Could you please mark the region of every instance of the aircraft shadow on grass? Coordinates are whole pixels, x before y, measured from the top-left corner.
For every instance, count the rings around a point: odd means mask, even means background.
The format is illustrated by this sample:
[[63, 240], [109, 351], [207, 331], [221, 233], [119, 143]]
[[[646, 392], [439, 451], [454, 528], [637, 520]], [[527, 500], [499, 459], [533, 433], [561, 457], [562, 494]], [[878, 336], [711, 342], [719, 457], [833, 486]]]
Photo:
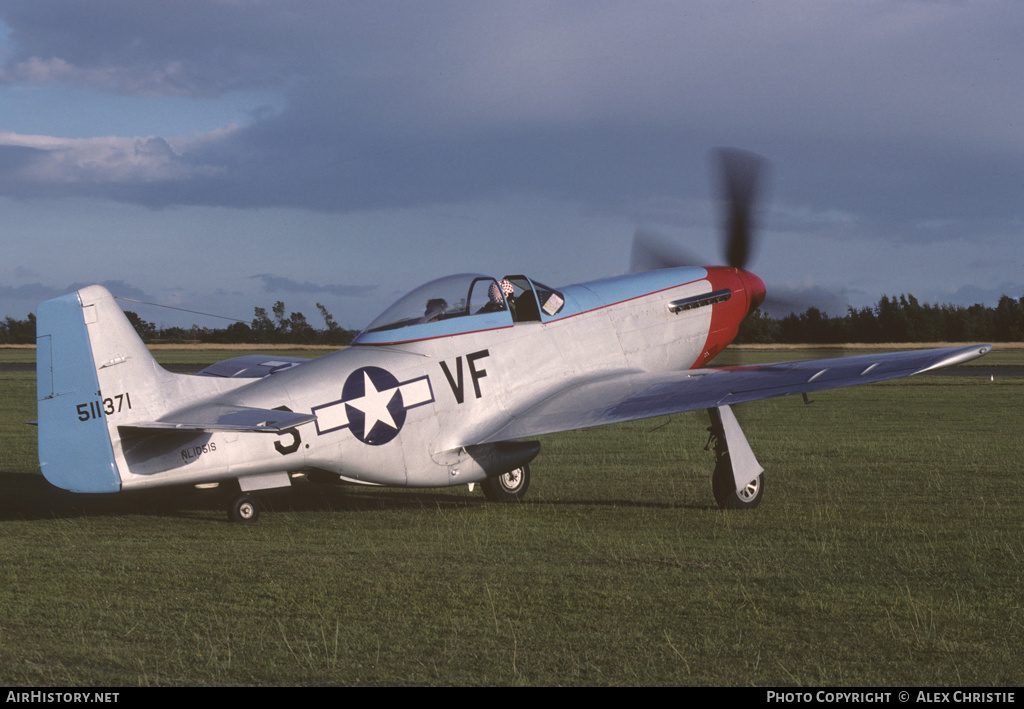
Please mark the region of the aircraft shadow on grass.
[[[0, 472], [0, 486], [6, 491], [0, 506], [0, 521], [113, 516], [201, 517], [211, 512], [211, 520], [222, 521], [223, 492], [182, 486], [113, 495], [94, 495], [67, 492], [50, 484], [41, 476]], [[261, 502], [270, 510], [355, 512], [424, 507], [462, 507], [482, 503], [464, 495], [366, 490], [315, 485], [311, 483], [298, 483], [289, 491], [268, 491], [260, 495]]]
[[[117, 516], [152, 516], [170, 518], [201, 518], [209, 516], [210, 521], [224, 522], [222, 492], [217, 490], [198, 490], [192, 487], [176, 487], [111, 495], [93, 495], [67, 492], [50, 484], [40, 475], [0, 472], [0, 488], [5, 491], [0, 506], [0, 521], [58, 519]], [[349, 513], [412, 509], [446, 509], [485, 508], [486, 502], [478, 496], [432, 490], [399, 490], [383, 488], [368, 489], [360, 486], [320, 485], [300, 480], [288, 490], [274, 490], [261, 493], [260, 501], [268, 510], [309, 512], [324, 511]], [[711, 510], [718, 506], [708, 503], [656, 500], [579, 499], [524, 501], [518, 504], [555, 506]]]

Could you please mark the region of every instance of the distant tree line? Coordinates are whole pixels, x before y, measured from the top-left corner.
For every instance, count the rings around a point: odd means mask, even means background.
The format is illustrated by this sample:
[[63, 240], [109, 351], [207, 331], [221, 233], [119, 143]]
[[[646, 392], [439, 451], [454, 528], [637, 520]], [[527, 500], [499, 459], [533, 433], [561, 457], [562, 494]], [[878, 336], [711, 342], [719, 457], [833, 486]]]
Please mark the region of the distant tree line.
[[743, 322], [735, 343], [817, 344], [927, 342], [1016, 342], [1024, 340], [1024, 296], [1019, 301], [1003, 294], [995, 308], [979, 304], [970, 306], [921, 304], [912, 294], [895, 297], [883, 296], [876, 306], [857, 309], [849, 307], [843, 316], [831, 316], [812, 306], [801, 314], [793, 314], [777, 320], [758, 310]]
[[35, 344], [36, 320], [35, 315], [30, 313], [26, 320], [17, 320], [7, 316], [0, 325], [0, 344]]
[[[994, 308], [978, 304], [969, 306], [921, 304], [912, 294], [895, 297], [883, 296], [874, 307], [849, 308], [843, 316], [831, 316], [814, 307], [778, 320], [759, 310], [743, 321], [736, 343], [783, 344], [815, 344], [929, 342], [1024, 342], [1024, 297], [1018, 300], [1003, 295]], [[249, 343], [341, 346], [350, 343], [357, 332], [341, 328], [322, 304], [315, 304], [325, 325], [322, 329], [315, 329], [301, 312], [287, 313], [283, 301], [276, 301], [269, 315], [264, 308], [256, 307], [251, 323], [236, 322], [220, 330], [197, 326], [161, 328], [130, 311], [125, 313], [145, 343], [183, 343], [190, 342], [236, 344]], [[31, 313], [24, 321], [7, 317], [0, 325], [0, 344], [34, 344], [36, 318]]]
[[[281, 344], [340, 346], [350, 343], [356, 332], [341, 328], [322, 304], [316, 304], [325, 326], [321, 329], [315, 329], [301, 312], [287, 313], [284, 302], [276, 301], [269, 316], [265, 308], [255, 307], [252, 322], [235, 322], [225, 328], [218, 329], [193, 325], [189, 328], [177, 327], [162, 328], [141, 318], [137, 313], [130, 311], [124, 312], [143, 341], [147, 343], [164, 343]], [[18, 320], [8, 317], [0, 325], [0, 344], [35, 344], [36, 317], [31, 313], [26, 320]]]

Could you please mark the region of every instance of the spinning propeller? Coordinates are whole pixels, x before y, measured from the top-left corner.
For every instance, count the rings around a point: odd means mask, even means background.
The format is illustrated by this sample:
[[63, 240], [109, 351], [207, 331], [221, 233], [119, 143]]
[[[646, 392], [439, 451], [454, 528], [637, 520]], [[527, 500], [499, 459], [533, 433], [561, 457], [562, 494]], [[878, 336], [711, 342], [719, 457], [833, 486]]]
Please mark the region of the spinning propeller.
[[[724, 258], [728, 265], [742, 270], [746, 267], [753, 250], [753, 209], [758, 192], [760, 177], [767, 167], [767, 161], [759, 155], [741, 150], [721, 148], [714, 152], [721, 170], [721, 191], [724, 209], [723, 216]], [[652, 231], [641, 229], [635, 235], [631, 255], [631, 271], [636, 272], [673, 267], [702, 265], [706, 262], [670, 240]]]
[[722, 170], [722, 188], [725, 210], [726, 261], [728, 265], [743, 270], [746, 266], [752, 250], [751, 236], [753, 231], [752, 220], [752, 209], [757, 193], [759, 175], [767, 165], [767, 160], [755, 154], [733, 149], [718, 149], [718, 155]]
[[[711, 156], [719, 174], [719, 187], [722, 205], [722, 227], [723, 255], [726, 265], [745, 270], [756, 250], [754, 214], [769, 166], [768, 160], [754, 153], [731, 148], [720, 148], [712, 151]], [[638, 229], [634, 236], [631, 253], [630, 271], [634, 273], [664, 268], [708, 265], [708, 260], [688, 250], [672, 239], [649, 229]], [[803, 312], [814, 303], [798, 296], [789, 289], [775, 288], [767, 303], [775, 313]], [[824, 289], [818, 289], [818, 299], [839, 301], [839, 296]]]

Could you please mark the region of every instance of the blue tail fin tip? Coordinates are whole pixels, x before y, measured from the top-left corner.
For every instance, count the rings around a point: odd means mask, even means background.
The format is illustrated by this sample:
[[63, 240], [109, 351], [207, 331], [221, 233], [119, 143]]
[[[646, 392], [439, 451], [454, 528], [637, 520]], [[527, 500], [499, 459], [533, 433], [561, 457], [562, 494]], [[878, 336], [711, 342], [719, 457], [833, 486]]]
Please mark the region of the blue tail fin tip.
[[46, 479], [55, 486], [75, 492], [115, 492], [121, 489], [121, 479], [114, 457], [86, 319], [87, 315], [79, 293], [75, 292], [44, 302], [39, 306], [37, 321], [37, 390], [38, 448], [40, 467]]

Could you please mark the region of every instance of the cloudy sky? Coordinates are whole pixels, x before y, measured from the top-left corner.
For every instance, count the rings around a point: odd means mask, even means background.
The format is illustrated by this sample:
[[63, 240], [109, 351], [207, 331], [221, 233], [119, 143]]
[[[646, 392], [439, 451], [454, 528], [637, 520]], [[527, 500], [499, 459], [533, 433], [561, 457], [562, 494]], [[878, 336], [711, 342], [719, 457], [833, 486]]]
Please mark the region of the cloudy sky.
[[[876, 303], [882, 294], [914, 293], [921, 301], [968, 304], [1024, 295], [1024, 16], [1018, 0], [567, 1], [563, 2], [206, 0], [0, 0], [0, 314], [22, 318], [44, 299], [98, 281], [120, 296], [243, 319], [279, 300], [320, 326], [314, 303], [322, 301], [344, 327], [360, 328], [397, 296], [424, 281], [454, 272], [525, 273], [554, 286], [625, 272], [636, 230], [657, 231], [712, 263], [721, 262], [716, 195], [707, 153], [714, 146], [734, 146], [761, 153], [772, 162], [757, 251], [750, 266], [776, 292], [817, 293], [829, 313]], [[227, 322], [129, 302], [125, 307], [158, 324], [224, 326]]]

